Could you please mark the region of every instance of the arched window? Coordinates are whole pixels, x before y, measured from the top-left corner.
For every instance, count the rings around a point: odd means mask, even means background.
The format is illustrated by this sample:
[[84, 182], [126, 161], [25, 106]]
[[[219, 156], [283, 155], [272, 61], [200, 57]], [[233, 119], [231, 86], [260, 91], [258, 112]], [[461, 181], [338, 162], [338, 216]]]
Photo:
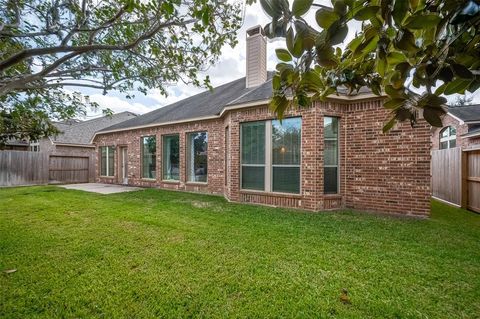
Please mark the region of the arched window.
[[440, 131], [440, 149], [447, 149], [456, 147], [456, 129], [453, 127], [449, 126], [444, 128]]

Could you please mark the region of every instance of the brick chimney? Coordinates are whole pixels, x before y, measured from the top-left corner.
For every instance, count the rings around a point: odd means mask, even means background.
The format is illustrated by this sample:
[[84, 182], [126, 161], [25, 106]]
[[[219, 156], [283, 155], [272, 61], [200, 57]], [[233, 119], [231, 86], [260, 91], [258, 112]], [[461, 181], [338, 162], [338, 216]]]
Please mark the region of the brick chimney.
[[267, 61], [266, 54], [266, 50], [267, 44], [263, 28], [259, 25], [249, 28], [246, 32], [246, 88], [250, 88], [258, 86], [267, 81], [267, 72], [266, 65]]

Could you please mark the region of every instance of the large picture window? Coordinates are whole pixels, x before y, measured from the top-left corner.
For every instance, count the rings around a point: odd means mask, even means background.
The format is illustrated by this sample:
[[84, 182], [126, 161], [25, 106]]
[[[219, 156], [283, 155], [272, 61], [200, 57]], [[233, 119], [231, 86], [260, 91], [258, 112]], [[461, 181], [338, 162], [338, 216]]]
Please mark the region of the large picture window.
[[334, 117], [324, 117], [324, 194], [338, 194], [339, 167], [339, 156], [338, 147], [339, 137], [338, 118]]
[[196, 132], [187, 134], [187, 173], [188, 181], [193, 182], [207, 182], [208, 170], [208, 155], [207, 151], [208, 147], [208, 139], [207, 132]]
[[456, 129], [453, 127], [450, 126], [446, 127], [440, 131], [440, 149], [447, 149], [456, 147]]
[[168, 136], [163, 136], [163, 180], [172, 180], [176, 181], [179, 180], [179, 135], [170, 135]]
[[301, 118], [286, 118], [281, 122], [276, 120], [272, 121], [264, 121], [241, 123], [241, 188], [248, 190], [270, 191], [284, 193], [300, 193], [300, 172], [301, 150]]
[[101, 159], [100, 168], [100, 175], [103, 176], [113, 177], [114, 175], [114, 150], [113, 146], [103, 146], [105, 147], [100, 147]]
[[156, 136], [146, 136], [141, 138], [142, 162], [142, 178], [151, 179], [156, 179]]

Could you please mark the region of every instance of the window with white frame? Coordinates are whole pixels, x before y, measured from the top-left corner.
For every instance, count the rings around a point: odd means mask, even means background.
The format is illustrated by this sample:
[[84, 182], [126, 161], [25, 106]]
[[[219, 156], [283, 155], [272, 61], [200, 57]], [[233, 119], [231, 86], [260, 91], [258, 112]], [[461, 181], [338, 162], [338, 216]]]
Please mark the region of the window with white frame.
[[142, 178], [149, 179], [156, 179], [156, 136], [146, 136], [141, 138], [142, 162]]
[[302, 122], [300, 117], [284, 119], [281, 123], [279, 120], [250, 122], [241, 124], [241, 188], [247, 190], [253, 190], [284, 193], [300, 193], [300, 174], [301, 152], [301, 130]]
[[206, 183], [208, 178], [208, 137], [207, 132], [196, 132], [187, 134], [187, 173], [188, 181], [193, 182], [197, 182]]
[[38, 140], [34, 140], [29, 143], [29, 150], [33, 152], [40, 152], [40, 146]]
[[163, 176], [163, 180], [167, 180], [178, 181], [179, 179], [179, 175], [180, 169], [179, 164], [179, 134], [175, 135], [167, 135], [163, 136]]
[[456, 129], [453, 127], [449, 126], [444, 128], [440, 131], [439, 137], [440, 135], [440, 149], [447, 149], [456, 147]]
[[113, 177], [114, 175], [114, 150], [113, 146], [103, 146], [105, 147], [100, 147], [101, 158], [100, 165], [100, 175], [103, 176]]
[[339, 150], [338, 152], [339, 137], [338, 118], [334, 117], [324, 117], [324, 194], [338, 194], [339, 169]]

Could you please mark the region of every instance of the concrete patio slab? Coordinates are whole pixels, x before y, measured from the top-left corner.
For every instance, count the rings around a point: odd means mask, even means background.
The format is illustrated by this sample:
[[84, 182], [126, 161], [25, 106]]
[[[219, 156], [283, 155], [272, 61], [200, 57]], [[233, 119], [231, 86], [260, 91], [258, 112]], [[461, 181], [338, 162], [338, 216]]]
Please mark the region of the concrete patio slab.
[[79, 184], [74, 184], [58, 185], [61, 187], [68, 189], [80, 190], [89, 192], [93, 192], [103, 194], [111, 194], [125, 192], [137, 191], [143, 188], [118, 185], [111, 184], [93, 183], [81, 183]]

